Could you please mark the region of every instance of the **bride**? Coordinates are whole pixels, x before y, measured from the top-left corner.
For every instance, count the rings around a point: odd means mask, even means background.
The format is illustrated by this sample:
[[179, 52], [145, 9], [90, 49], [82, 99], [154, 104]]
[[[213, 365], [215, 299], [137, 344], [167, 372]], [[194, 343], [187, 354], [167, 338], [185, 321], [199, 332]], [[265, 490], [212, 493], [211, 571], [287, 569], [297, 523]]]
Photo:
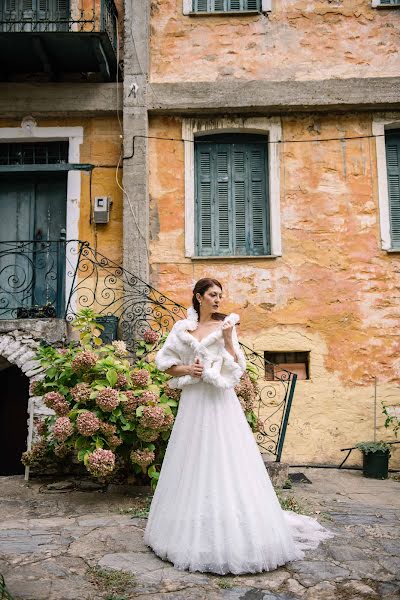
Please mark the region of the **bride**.
[[203, 278], [196, 283], [188, 318], [175, 323], [156, 359], [157, 367], [172, 376], [168, 383], [170, 387], [182, 389], [178, 412], [167, 446], [158, 482], [151, 504], [143, 541], [160, 557], [173, 563], [177, 569], [203, 572], [243, 574], [272, 570], [287, 562], [303, 558], [305, 549], [316, 547], [320, 541], [333, 535], [313, 518], [282, 510], [269, 477], [256, 442], [234, 389], [246, 367], [246, 361], [237, 339], [235, 325], [240, 319], [235, 313], [225, 316], [218, 312], [222, 299], [222, 285], [215, 279]]

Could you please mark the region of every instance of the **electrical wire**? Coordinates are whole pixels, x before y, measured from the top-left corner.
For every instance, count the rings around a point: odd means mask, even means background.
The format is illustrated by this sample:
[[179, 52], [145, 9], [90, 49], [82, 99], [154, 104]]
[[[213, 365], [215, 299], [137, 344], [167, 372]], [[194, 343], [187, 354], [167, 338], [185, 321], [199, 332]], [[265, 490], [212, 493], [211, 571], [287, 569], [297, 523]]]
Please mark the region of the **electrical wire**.
[[[299, 140], [281, 140], [271, 141], [267, 140], [258, 142], [251, 142], [254, 143], [258, 143], [264, 145], [284, 144], [303, 143], [312, 143], [319, 142], [321, 143], [331, 141], [357, 140], [362, 139], [371, 139], [381, 137], [386, 137], [387, 134], [374, 134], [372, 135], [356, 136], [346, 137], [346, 136], [334, 138], [307, 139]], [[173, 138], [154, 136], [146, 136], [138, 134], [133, 137], [136, 138], [153, 139], [165, 141], [175, 141], [183, 143], [210, 143], [208, 142], [202, 142], [201, 138], [198, 138], [190, 140], [182, 138]]]

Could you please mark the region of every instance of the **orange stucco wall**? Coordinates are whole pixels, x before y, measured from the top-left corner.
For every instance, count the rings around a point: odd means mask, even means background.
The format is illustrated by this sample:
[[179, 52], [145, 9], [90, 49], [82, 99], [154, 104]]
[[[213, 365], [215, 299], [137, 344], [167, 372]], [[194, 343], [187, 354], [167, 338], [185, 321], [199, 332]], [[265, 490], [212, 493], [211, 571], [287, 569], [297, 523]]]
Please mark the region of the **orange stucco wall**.
[[155, 82], [184, 81], [212, 81], [223, 79], [307, 80], [337, 78], [395, 76], [399, 74], [398, 41], [400, 26], [400, 11], [372, 9], [370, 0], [273, 0], [273, 11], [267, 15], [228, 16], [224, 15], [193, 17], [182, 15], [183, 0], [166, 0], [151, 3], [151, 79]]
[[[344, 457], [340, 449], [373, 436], [374, 377], [377, 377], [378, 409], [378, 438], [394, 439], [383, 425], [384, 419], [380, 411], [380, 400], [398, 405], [400, 376], [400, 313], [398, 303], [400, 284], [400, 258], [398, 254], [389, 254], [380, 248], [379, 216], [375, 140], [369, 137], [372, 132], [372, 114], [359, 114], [295, 115], [282, 117], [283, 139], [288, 140], [281, 148], [281, 207], [283, 256], [275, 259], [207, 260], [191, 260], [184, 255], [184, 151], [182, 142], [151, 139], [149, 150], [149, 177], [151, 224], [151, 268], [153, 285], [180, 303], [189, 306], [193, 283], [202, 276], [216, 277], [223, 282], [225, 294], [225, 312], [234, 310], [241, 314], [240, 336], [245, 342], [259, 351], [310, 351], [311, 379], [298, 382], [283, 458], [293, 463], [309, 462], [339, 464]], [[150, 119], [150, 137], [182, 138], [181, 119], [158, 116]], [[400, 453], [396, 449], [391, 464], [399, 464]], [[347, 464], [358, 463], [360, 458], [356, 452]], [[336, 137], [362, 138], [340, 141]], [[335, 138], [321, 143], [320, 138]]]

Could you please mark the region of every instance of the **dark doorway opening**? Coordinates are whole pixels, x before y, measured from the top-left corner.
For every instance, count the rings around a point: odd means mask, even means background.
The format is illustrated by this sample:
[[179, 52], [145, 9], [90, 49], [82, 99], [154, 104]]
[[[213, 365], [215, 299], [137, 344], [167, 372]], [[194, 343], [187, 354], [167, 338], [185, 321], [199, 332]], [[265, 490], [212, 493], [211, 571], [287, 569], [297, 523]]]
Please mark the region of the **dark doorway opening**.
[[28, 433], [28, 410], [29, 388], [29, 380], [17, 366], [10, 366], [0, 372], [0, 475], [11, 475], [22, 474], [25, 468], [21, 462], [21, 455], [26, 449], [26, 445]]

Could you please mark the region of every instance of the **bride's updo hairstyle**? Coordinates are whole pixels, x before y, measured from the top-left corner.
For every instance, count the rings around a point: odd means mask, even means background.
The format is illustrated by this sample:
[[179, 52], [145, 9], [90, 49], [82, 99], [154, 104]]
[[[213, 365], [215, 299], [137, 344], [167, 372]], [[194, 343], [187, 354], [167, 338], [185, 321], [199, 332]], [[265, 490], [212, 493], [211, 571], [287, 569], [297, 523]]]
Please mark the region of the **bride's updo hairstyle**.
[[[208, 289], [213, 286], [216, 286], [223, 290], [222, 285], [218, 280], [210, 278], [203, 278], [198, 280], [193, 290], [192, 305], [200, 318], [200, 304], [196, 296], [199, 294], [203, 296]], [[228, 315], [218, 312], [212, 313], [212, 318], [215, 320], [222, 320]]]

